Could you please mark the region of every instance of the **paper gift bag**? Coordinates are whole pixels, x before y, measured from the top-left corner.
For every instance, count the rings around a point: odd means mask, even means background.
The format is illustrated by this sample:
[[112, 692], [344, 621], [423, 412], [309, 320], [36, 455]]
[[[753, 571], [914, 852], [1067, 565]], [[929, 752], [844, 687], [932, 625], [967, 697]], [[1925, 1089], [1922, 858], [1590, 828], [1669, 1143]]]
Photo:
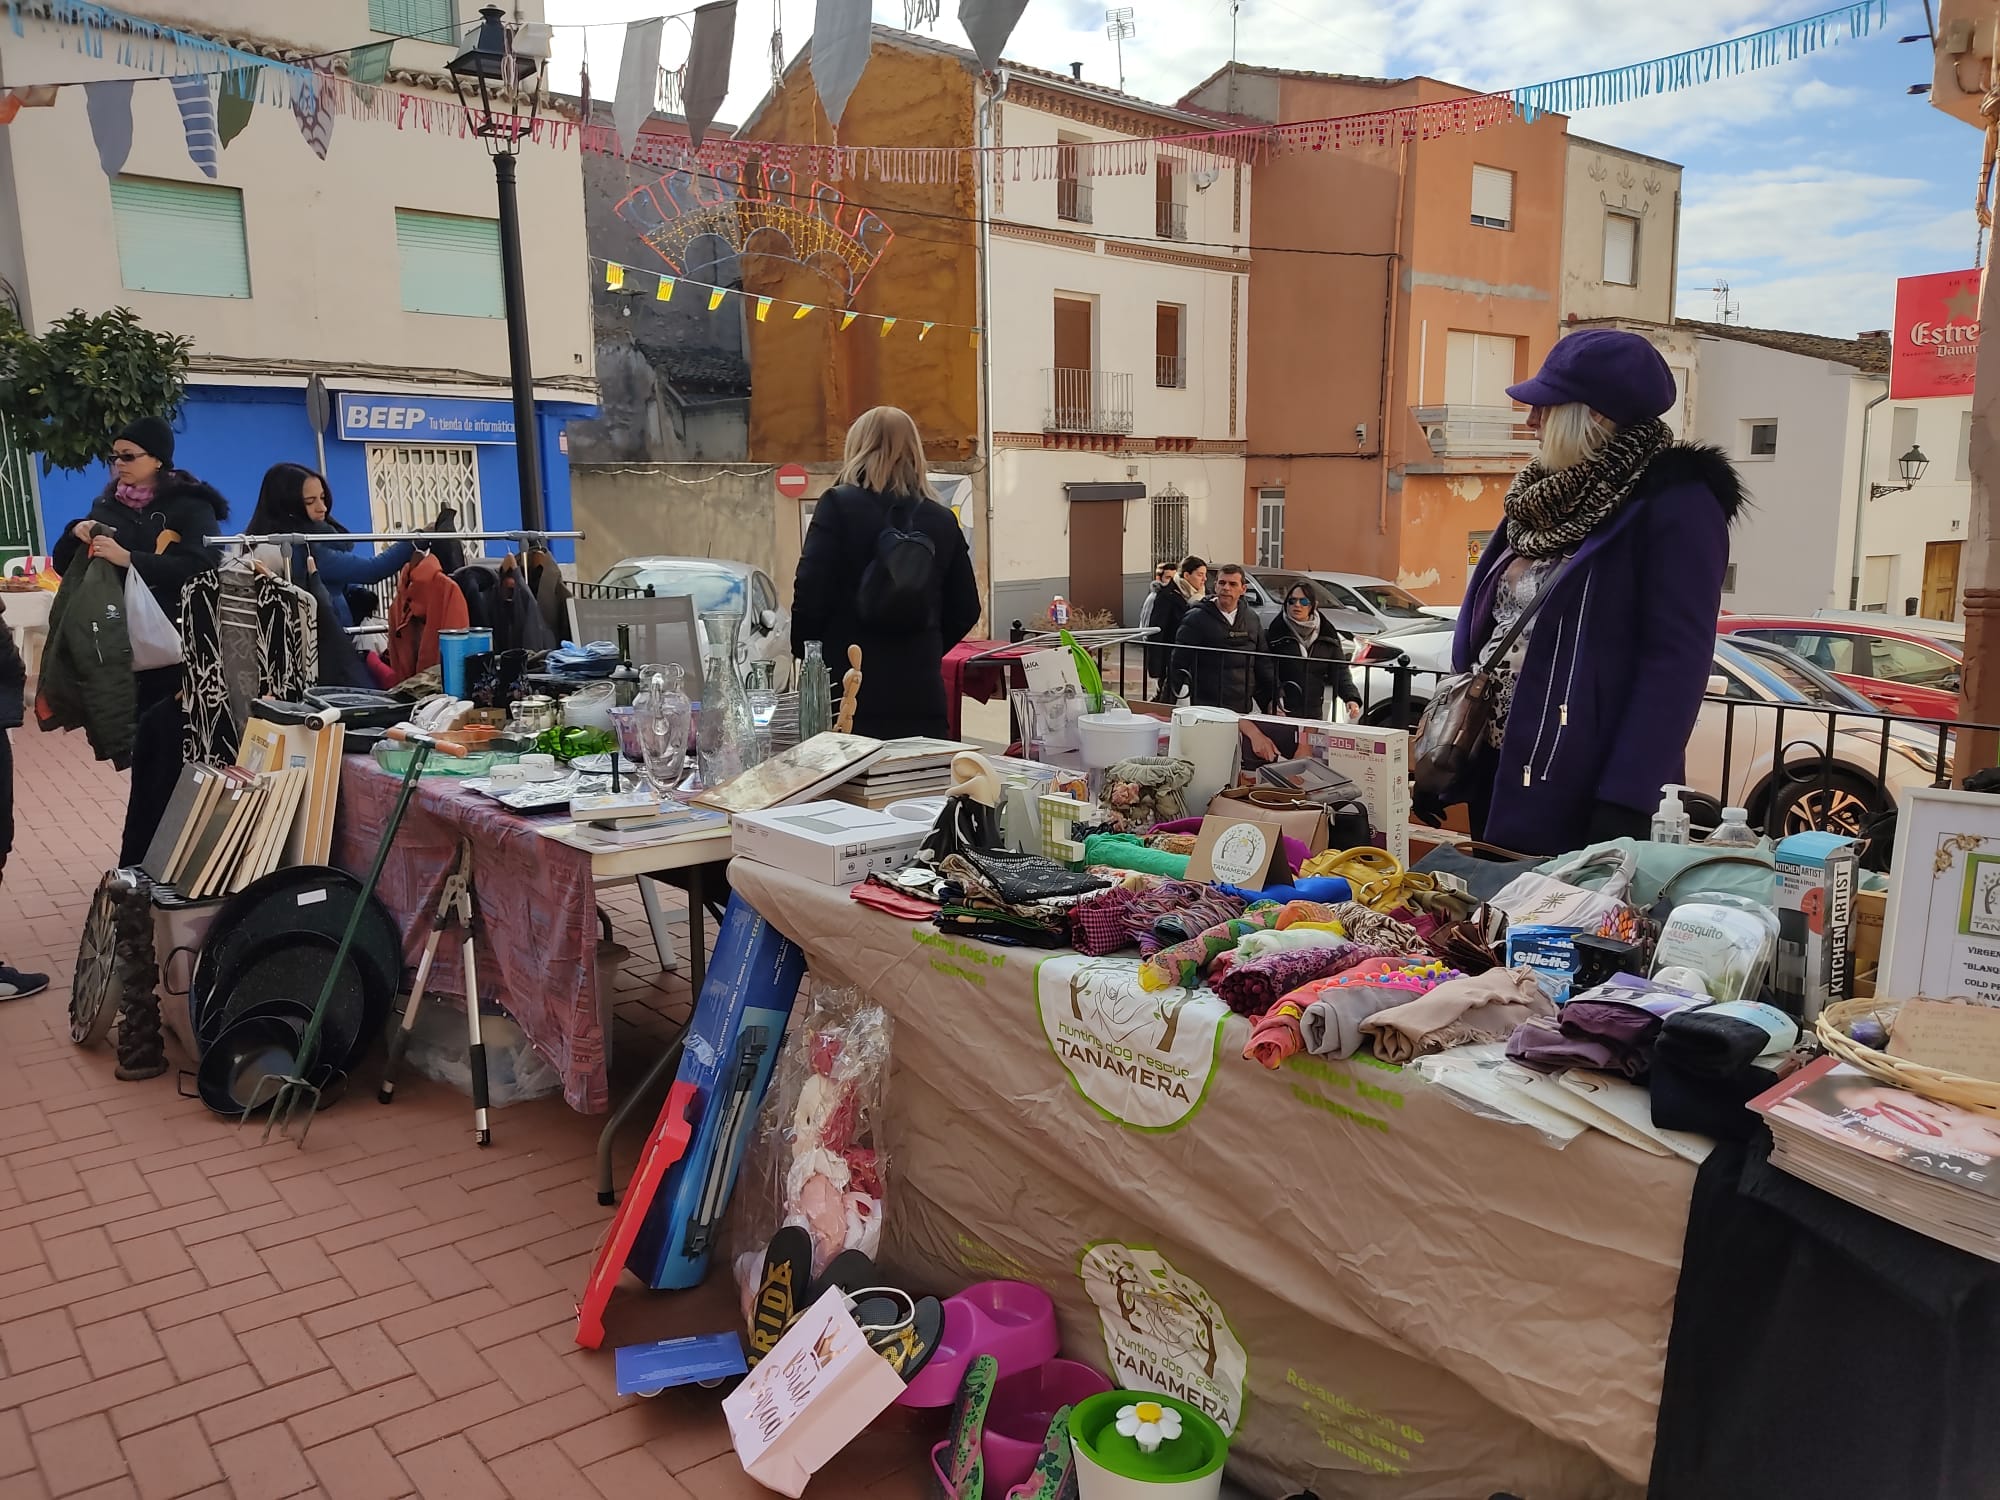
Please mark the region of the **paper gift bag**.
[[785, 1496], [800, 1497], [811, 1475], [834, 1457], [903, 1392], [904, 1381], [880, 1354], [870, 1347], [847, 1307], [845, 1295], [835, 1288], [817, 1300], [723, 1404], [736, 1453], [750, 1477]]

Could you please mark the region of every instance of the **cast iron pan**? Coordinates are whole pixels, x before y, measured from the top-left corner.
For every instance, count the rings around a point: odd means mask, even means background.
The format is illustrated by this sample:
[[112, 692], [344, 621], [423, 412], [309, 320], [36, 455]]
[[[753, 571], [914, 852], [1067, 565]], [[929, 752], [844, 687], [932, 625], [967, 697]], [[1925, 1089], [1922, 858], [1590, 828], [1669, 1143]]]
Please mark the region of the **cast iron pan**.
[[199, 1062], [196, 1087], [203, 1102], [215, 1112], [226, 1117], [241, 1117], [249, 1112], [254, 1100], [262, 1108], [274, 1091], [267, 1086], [262, 1089], [266, 1097], [259, 1101], [259, 1089], [268, 1077], [284, 1078], [293, 1072], [304, 1024], [294, 1020], [262, 1016], [242, 1018], [224, 1030]]
[[[206, 1015], [225, 977], [233, 974], [249, 948], [282, 933], [302, 931], [324, 935], [338, 943], [360, 894], [360, 880], [331, 866], [301, 865], [276, 870], [232, 897], [219, 909], [197, 960], [189, 990], [190, 1016], [199, 1035], [214, 1036], [217, 1026]], [[400, 932], [378, 898], [371, 898], [350, 957], [361, 973], [369, 1010], [386, 1017], [401, 986], [403, 964]]]
[[[270, 936], [242, 950], [226, 972], [219, 974], [197, 1028], [199, 1041], [207, 1045], [239, 1016], [267, 1001], [286, 1000], [304, 1004], [309, 1018], [338, 953], [338, 940], [320, 933], [293, 931]], [[330, 998], [318, 1055], [334, 1067], [346, 1069], [357, 1059], [371, 1035], [366, 1025], [372, 1012], [362, 971], [351, 953], [342, 963]]]

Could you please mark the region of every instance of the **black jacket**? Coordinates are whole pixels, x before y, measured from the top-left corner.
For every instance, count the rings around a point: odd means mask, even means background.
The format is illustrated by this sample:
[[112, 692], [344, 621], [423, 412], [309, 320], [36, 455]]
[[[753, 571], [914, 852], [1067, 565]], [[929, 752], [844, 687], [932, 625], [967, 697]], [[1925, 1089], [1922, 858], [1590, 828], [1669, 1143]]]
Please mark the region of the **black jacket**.
[[[806, 641], [820, 640], [836, 691], [848, 667], [848, 646], [861, 646], [863, 681], [857, 707], [855, 732], [879, 738], [919, 735], [943, 737], [949, 728], [941, 666], [945, 653], [970, 633], [981, 613], [976, 578], [958, 520], [944, 505], [925, 499], [915, 507], [913, 526], [930, 537], [936, 550], [931, 580], [932, 601], [923, 627], [887, 634], [866, 630], [857, 619], [857, 589], [891, 513], [892, 499], [857, 486], [842, 485], [829, 490], [816, 504], [795, 579], [792, 607], [793, 652], [802, 658]], [[894, 501], [901, 515], [907, 502]]]
[[25, 663], [13, 637], [12, 630], [5, 620], [5, 596], [0, 594], [0, 732], [23, 725], [25, 714]]
[[[67, 576], [72, 560], [88, 556], [73, 530], [77, 521], [85, 519], [108, 526], [117, 542], [132, 554], [133, 565], [170, 618], [178, 621], [181, 589], [193, 575], [219, 565], [218, 550], [202, 544], [219, 533], [220, 522], [228, 516], [228, 504], [215, 489], [182, 470], [161, 471], [153, 497], [145, 507], [136, 510], [117, 499], [113, 487], [107, 487], [85, 516], [65, 522], [54, 542], [52, 556], [57, 572]], [[174, 536], [162, 549], [162, 538], [169, 532]]]
[[1171, 580], [1155, 587], [1153, 608], [1148, 623], [1156, 632], [1147, 653], [1147, 669], [1152, 676], [1163, 681], [1169, 677], [1178, 630], [1191, 604], [1175, 580]]
[[1329, 689], [1341, 703], [1362, 701], [1348, 665], [1347, 649], [1338, 632], [1322, 616], [1319, 631], [1310, 648], [1303, 647], [1287, 613], [1279, 615], [1267, 633], [1268, 648], [1279, 660], [1273, 664], [1283, 713], [1291, 716], [1317, 719], [1325, 707], [1325, 695]]
[[1278, 701], [1276, 678], [1262, 625], [1248, 603], [1239, 603], [1234, 624], [1228, 623], [1214, 599], [1205, 599], [1190, 607], [1180, 623], [1167, 701], [1175, 701], [1185, 686], [1193, 703], [1247, 714], [1255, 707], [1276, 708]]

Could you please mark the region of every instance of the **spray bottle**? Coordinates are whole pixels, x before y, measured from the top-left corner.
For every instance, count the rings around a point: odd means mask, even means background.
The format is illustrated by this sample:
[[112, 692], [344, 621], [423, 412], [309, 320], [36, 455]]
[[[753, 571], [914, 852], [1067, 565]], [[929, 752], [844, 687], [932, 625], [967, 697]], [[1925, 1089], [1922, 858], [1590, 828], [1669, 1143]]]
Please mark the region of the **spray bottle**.
[[1671, 784], [1664, 786], [1661, 803], [1652, 820], [1650, 838], [1653, 843], [1685, 846], [1690, 842], [1691, 820], [1681, 801], [1682, 786]]

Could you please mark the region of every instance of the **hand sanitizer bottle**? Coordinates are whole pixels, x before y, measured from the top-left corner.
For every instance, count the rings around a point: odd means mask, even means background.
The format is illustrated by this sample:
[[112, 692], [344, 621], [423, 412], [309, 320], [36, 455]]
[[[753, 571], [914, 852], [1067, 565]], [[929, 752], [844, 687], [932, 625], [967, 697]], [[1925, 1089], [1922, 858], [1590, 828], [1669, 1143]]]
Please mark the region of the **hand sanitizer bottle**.
[[1680, 794], [1682, 788], [1676, 785], [1668, 785], [1663, 788], [1662, 801], [1652, 820], [1650, 836], [1652, 842], [1673, 845], [1687, 845], [1690, 840], [1691, 820], [1681, 801]]

